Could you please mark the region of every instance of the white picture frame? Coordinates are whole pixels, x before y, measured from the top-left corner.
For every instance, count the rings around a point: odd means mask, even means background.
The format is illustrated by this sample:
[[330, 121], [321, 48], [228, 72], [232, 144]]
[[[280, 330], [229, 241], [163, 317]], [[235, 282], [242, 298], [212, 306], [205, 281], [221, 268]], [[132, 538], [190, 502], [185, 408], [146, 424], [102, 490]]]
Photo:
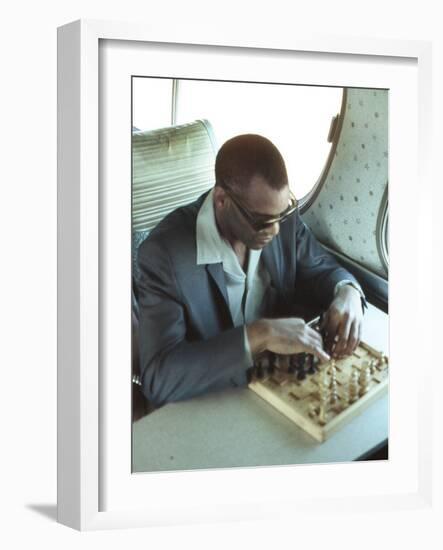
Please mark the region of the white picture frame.
[[[386, 482], [357, 489], [362, 472], [345, 465], [335, 465], [332, 477], [330, 466], [303, 467], [304, 489], [298, 468], [289, 467], [266, 469], [187, 472], [133, 476], [127, 466], [127, 454], [130, 450], [130, 427], [124, 405], [115, 408], [113, 431], [123, 434], [117, 441], [128, 450], [106, 465], [103, 424], [107, 410], [103, 404], [120, 390], [123, 404], [129, 399], [130, 379], [127, 387], [103, 386], [103, 353], [99, 345], [108, 283], [103, 290], [100, 283], [103, 272], [103, 234], [110, 226], [100, 224], [99, 212], [108, 216], [108, 209], [123, 211], [116, 230], [124, 226], [131, 200], [118, 204], [118, 196], [104, 203], [99, 171], [100, 145], [99, 113], [102, 108], [99, 97], [100, 64], [110, 62], [107, 57], [100, 56], [100, 43], [111, 40], [123, 45], [127, 55], [142, 45], [155, 51], [150, 59], [160, 59], [162, 47], [183, 48], [183, 60], [187, 62], [186, 51], [195, 51], [207, 60], [206, 71], [213, 70], [214, 51], [218, 48], [233, 59], [255, 52], [276, 56], [284, 70], [292, 55], [300, 54], [302, 61], [344, 62], [343, 74], [356, 64], [365, 67], [352, 81], [373, 88], [375, 76], [371, 66], [381, 62], [386, 64], [381, 79], [395, 79], [392, 69], [398, 68], [398, 79], [418, 84], [418, 97], [412, 89], [407, 101], [413, 101], [418, 121], [408, 120], [409, 134], [402, 137], [403, 151], [392, 147], [391, 162], [397, 171], [391, 182], [401, 179], [409, 190], [415, 177], [409, 170], [417, 168], [421, 186], [429, 190], [428, 155], [431, 138], [430, 86], [431, 76], [431, 48], [428, 42], [396, 40], [372, 40], [339, 36], [331, 37], [309, 35], [249, 38], [198, 35], [188, 36], [186, 31], [157, 32], [143, 25], [96, 21], [78, 21], [60, 28], [58, 36], [58, 218], [59, 222], [58, 257], [59, 302], [58, 307], [58, 521], [81, 530], [261, 518], [266, 516], [281, 517], [297, 508], [303, 514], [317, 513], [333, 506], [336, 513], [345, 513], [356, 508], [365, 511], [431, 508], [432, 503], [431, 432], [432, 404], [424, 392], [433, 377], [429, 350], [420, 351], [426, 367], [418, 383], [406, 382], [401, 390], [412, 392], [411, 407], [399, 395], [398, 408], [390, 412], [394, 417], [389, 464], [365, 464], [365, 477]], [[400, 341], [400, 332], [425, 336], [418, 319], [430, 317], [428, 310], [432, 290], [423, 270], [415, 269], [399, 278], [405, 259], [394, 249], [391, 258], [391, 277], [402, 282], [390, 295], [392, 341]], [[402, 209], [390, 203], [391, 234], [409, 222], [404, 211], [417, 209], [409, 235], [411, 246], [430, 228], [432, 222], [421, 201], [405, 196]], [[420, 289], [410, 302], [411, 322], [407, 327], [401, 321], [401, 292], [411, 287]], [[398, 364], [412, 360], [398, 347], [391, 353], [392, 383], [395, 398]], [[127, 358], [130, 325], [122, 324], [121, 343], [113, 344], [117, 358]], [[431, 246], [417, 247], [418, 265], [432, 266]], [[141, 505], [133, 495], [142, 485], [149, 488], [150, 502]], [[411, 433], [398, 422], [399, 415], [409, 413], [413, 421], [407, 425], [418, 429]], [[322, 74], [317, 84], [339, 78], [332, 70]], [[229, 484], [244, 488], [241, 500], [229, 492]], [[288, 494], [281, 490], [287, 482], [299, 488], [299, 494]], [[113, 498], [103, 498], [103, 483]], [[266, 502], [282, 504], [265, 510]], [[405, 151], [404, 171], [399, 160]], [[316, 479], [317, 486], [308, 488], [311, 479]], [[189, 501], [189, 488], [193, 488], [193, 500]], [[309, 78], [315, 84], [315, 74]], [[256, 490], [260, 478], [260, 491]]]

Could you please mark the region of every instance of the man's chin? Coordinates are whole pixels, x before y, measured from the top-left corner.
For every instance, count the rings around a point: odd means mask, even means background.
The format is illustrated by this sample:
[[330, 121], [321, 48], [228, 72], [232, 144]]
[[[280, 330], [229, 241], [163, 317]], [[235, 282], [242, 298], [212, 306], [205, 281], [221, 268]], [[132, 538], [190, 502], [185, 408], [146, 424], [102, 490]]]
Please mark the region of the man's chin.
[[255, 250], [260, 250], [269, 245], [272, 240], [273, 239], [267, 239], [265, 240], [253, 241], [249, 244], [248, 248]]

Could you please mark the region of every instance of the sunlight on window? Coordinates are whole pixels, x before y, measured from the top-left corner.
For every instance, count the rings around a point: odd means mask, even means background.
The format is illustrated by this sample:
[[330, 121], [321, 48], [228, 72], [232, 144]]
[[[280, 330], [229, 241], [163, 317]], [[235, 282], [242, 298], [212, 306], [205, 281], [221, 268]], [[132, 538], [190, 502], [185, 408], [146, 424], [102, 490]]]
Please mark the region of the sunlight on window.
[[[244, 133], [258, 133], [270, 139], [280, 150], [286, 162], [291, 188], [299, 199], [303, 197], [313, 188], [321, 174], [329, 154], [331, 145], [327, 140], [331, 119], [341, 111], [342, 88], [273, 84], [258, 84], [214, 81], [180, 80], [178, 87], [176, 125], [199, 119], [207, 119], [211, 123], [219, 147], [230, 137]], [[146, 130], [169, 126], [171, 121], [173, 79], [163, 79], [144, 77], [133, 78], [133, 125], [139, 129]]]
[[275, 143], [285, 159], [292, 190], [299, 199], [305, 196], [316, 183], [325, 165], [331, 146], [327, 139], [332, 118], [340, 112], [342, 93], [342, 88], [303, 86], [272, 84], [258, 84], [225, 82], [180, 80], [179, 87], [176, 122], [179, 124], [206, 117], [212, 125], [219, 146], [229, 138], [242, 133], [257, 133], [265, 136]]
[[173, 79], [166, 79], [143, 77], [137, 77], [133, 79], [133, 114], [132, 125], [140, 130], [149, 130], [169, 126], [171, 123], [172, 86]]

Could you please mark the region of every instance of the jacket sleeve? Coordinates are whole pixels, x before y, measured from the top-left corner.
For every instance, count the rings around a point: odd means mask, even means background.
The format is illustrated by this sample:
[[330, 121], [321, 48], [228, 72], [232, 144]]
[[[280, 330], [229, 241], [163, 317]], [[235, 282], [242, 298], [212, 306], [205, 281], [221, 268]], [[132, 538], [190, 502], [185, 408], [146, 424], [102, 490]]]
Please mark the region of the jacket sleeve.
[[251, 365], [246, 351], [244, 330], [242, 326], [227, 330], [207, 340], [188, 341], [185, 303], [175, 276], [173, 266], [166, 248], [156, 241], [148, 239], [140, 246], [138, 260], [141, 274], [139, 284], [139, 315], [140, 367], [144, 394], [153, 405], [159, 406], [171, 401], [183, 400], [209, 391], [244, 385], [247, 383], [247, 370]]
[[305, 223], [297, 215], [296, 234], [296, 241], [297, 283], [301, 282], [319, 303], [326, 307], [328, 307], [334, 296], [334, 291], [336, 284], [343, 280], [347, 280], [351, 281], [357, 285], [359, 284], [355, 277], [351, 274], [336, 261], [333, 255], [328, 252], [317, 240]]

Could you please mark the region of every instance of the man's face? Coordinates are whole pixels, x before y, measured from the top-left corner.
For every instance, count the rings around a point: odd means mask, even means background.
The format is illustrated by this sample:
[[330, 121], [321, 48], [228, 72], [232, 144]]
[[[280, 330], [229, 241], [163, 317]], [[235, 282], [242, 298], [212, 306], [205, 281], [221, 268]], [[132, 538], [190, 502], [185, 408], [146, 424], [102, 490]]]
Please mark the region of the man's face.
[[255, 221], [265, 221], [277, 217], [288, 208], [290, 194], [288, 185], [280, 190], [276, 190], [267, 185], [266, 180], [260, 176], [254, 176], [248, 187], [242, 190], [232, 189], [227, 196], [228, 203], [225, 209], [225, 217], [226, 225], [232, 237], [241, 242], [248, 248], [258, 250], [264, 248], [279, 232], [280, 224], [276, 222], [257, 229], [248, 216], [248, 214], [252, 214]]

